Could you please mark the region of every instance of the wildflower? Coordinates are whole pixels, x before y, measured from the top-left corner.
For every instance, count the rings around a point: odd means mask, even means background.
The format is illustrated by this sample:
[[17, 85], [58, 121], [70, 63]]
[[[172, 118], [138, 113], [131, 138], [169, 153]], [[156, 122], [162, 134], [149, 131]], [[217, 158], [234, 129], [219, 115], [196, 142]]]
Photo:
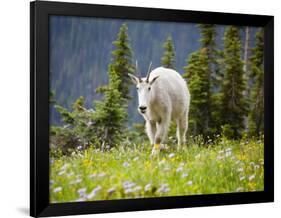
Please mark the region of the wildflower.
[[181, 177], [184, 178], [188, 177], [188, 173], [183, 173]]
[[181, 167], [182, 167], [186, 164], [183, 162], [182, 162], [178, 165]]
[[146, 192], [151, 190], [151, 184], [149, 182], [145, 187], [144, 189], [145, 191]]
[[107, 190], [108, 195], [109, 194], [111, 194], [115, 192], [116, 190], [114, 187]]
[[62, 171], [67, 169], [68, 165], [69, 164], [64, 164], [61, 168], [60, 170]]
[[89, 178], [93, 178], [97, 176], [97, 175], [98, 174], [94, 173], [90, 175], [89, 174]]
[[168, 157], [171, 158], [172, 158], [176, 155], [174, 153], [170, 153]]
[[70, 182], [69, 184], [72, 185], [80, 183], [80, 182], [83, 180], [79, 178], [75, 180]]
[[135, 186], [137, 184], [134, 183], [129, 181], [125, 181], [124, 183], [123, 181], [123, 188], [125, 189], [129, 189]]
[[84, 197], [83, 197], [76, 199], [75, 202], [82, 202], [86, 200]]
[[53, 191], [54, 193], [61, 192], [62, 191], [62, 187], [56, 187], [58, 188], [54, 188]]
[[88, 189], [84, 188], [81, 188], [77, 190], [78, 193], [80, 197], [85, 197], [86, 195], [86, 190]]
[[236, 190], [236, 192], [240, 192], [244, 190], [243, 189], [242, 187], [238, 187]]
[[170, 191], [170, 189], [168, 185], [169, 184], [161, 184], [159, 188], [158, 187], [157, 192], [162, 193], [166, 193]]
[[163, 170], [165, 172], [167, 172], [171, 169], [169, 167], [165, 167]]
[[254, 173], [253, 175], [249, 176], [248, 180], [249, 178], [249, 181], [252, 181], [255, 177]]
[[178, 173], [183, 171], [183, 167], [178, 167], [176, 170], [177, 174]]
[[71, 172], [67, 174], [67, 177], [70, 177], [74, 175], [74, 174], [75, 173]]
[[165, 163], [165, 162], [164, 158], [163, 160], [162, 160], [157, 164], [162, 165]]
[[54, 184], [54, 180], [50, 180], [49, 183], [50, 185]]
[[137, 156], [132, 160], [135, 161], [139, 160], [139, 157]]
[[123, 165], [125, 167], [127, 167], [131, 165], [127, 162], [124, 162]]
[[242, 176], [239, 178], [241, 182], [243, 180], [245, 179], [245, 176]]
[[77, 147], [77, 150], [82, 150], [83, 147], [80, 145]]
[[137, 186], [134, 188], [134, 192], [138, 192], [142, 190], [142, 187], [141, 186]]
[[65, 170], [61, 170], [58, 174], [60, 176], [64, 174], [65, 172]]
[[91, 193], [87, 195], [87, 199], [90, 199], [96, 196], [97, 193], [102, 189], [101, 186], [97, 186], [97, 187], [93, 189]]
[[125, 189], [125, 194], [129, 194], [134, 192], [133, 189], [129, 188], [127, 189]]
[[218, 155], [217, 158], [217, 160], [221, 160], [225, 158], [221, 155]]
[[244, 170], [242, 167], [237, 170], [239, 172], [243, 172]]
[[100, 178], [106, 176], [106, 173], [102, 172], [103, 173], [100, 173], [96, 176]]
[[195, 156], [195, 159], [198, 159], [202, 156], [199, 154]]
[[260, 166], [258, 164], [254, 166], [254, 168], [255, 170], [260, 168]]
[[232, 151], [231, 150], [228, 150], [227, 152], [226, 150], [225, 157], [228, 157], [232, 155]]
[[186, 183], [188, 186], [191, 186], [193, 183], [191, 180]]

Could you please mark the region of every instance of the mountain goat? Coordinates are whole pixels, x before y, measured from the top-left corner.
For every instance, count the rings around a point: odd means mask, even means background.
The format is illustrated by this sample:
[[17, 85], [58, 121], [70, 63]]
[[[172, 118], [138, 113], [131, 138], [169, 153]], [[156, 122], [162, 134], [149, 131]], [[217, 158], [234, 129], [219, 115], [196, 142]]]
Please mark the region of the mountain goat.
[[146, 131], [150, 141], [153, 146], [152, 155], [158, 154], [160, 150], [160, 144], [164, 143], [165, 138], [169, 129], [170, 122], [175, 121], [177, 125], [177, 129], [178, 149], [179, 149], [185, 144], [186, 132], [188, 128], [188, 116], [190, 100], [190, 95], [185, 81], [177, 71], [163, 67], [159, 67], [151, 71], [151, 64], [150, 64], [146, 78], [139, 78], [129, 73], [129, 76], [137, 88], [139, 105], [138, 108], [139, 113], [143, 116], [146, 122]]

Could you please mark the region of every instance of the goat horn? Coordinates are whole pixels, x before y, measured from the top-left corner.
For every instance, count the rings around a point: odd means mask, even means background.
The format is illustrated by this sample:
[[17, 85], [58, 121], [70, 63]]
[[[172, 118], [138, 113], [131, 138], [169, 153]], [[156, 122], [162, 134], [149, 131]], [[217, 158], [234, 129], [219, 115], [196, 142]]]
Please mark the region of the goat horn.
[[150, 73], [151, 71], [152, 63], [151, 61], [148, 69], [146, 81], [149, 82]]

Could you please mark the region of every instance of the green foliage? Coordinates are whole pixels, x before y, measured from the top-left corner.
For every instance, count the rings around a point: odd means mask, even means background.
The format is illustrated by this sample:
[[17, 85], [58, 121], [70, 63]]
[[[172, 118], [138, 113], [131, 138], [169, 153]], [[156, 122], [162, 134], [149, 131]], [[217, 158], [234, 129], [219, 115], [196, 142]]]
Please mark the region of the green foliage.
[[86, 148], [91, 145], [97, 146], [98, 139], [95, 134], [95, 129], [94, 110], [89, 110], [84, 107], [84, 98], [80, 96], [72, 105], [72, 110], [69, 110], [58, 105], [55, 105], [56, 110], [60, 113], [62, 121], [63, 121], [64, 125], [58, 127], [52, 126], [50, 130], [50, 138], [51, 146], [56, 150], [61, 150], [65, 155], [74, 149], [81, 148]]
[[210, 99], [211, 95], [210, 91], [209, 68], [207, 51], [205, 48], [191, 54], [188, 61], [188, 65], [185, 69], [185, 73], [184, 73], [183, 77], [188, 79], [188, 84], [191, 97], [190, 109], [189, 116], [189, 127], [191, 134], [195, 136], [201, 134], [206, 135], [210, 132], [209, 126], [210, 128], [210, 113], [211, 103]]
[[58, 203], [74, 201], [85, 201], [119, 199], [168, 196], [178, 196], [200, 194], [208, 194], [238, 192], [260, 191], [264, 190], [264, 167], [263, 140], [228, 140], [224, 138], [219, 138], [215, 141], [211, 141], [208, 145], [199, 146], [203, 141], [195, 138], [190, 146], [184, 150], [178, 152], [173, 144], [166, 150], [160, 153], [159, 158], [154, 159], [150, 157], [151, 146], [147, 145], [134, 148], [123, 148], [122, 146], [110, 149], [108, 152], [103, 152], [98, 149], [90, 148], [84, 151], [78, 152], [69, 157], [57, 158], [51, 158], [50, 173], [50, 203]]
[[251, 89], [250, 96], [251, 106], [249, 116], [249, 132], [251, 135], [255, 135], [257, 136], [263, 133], [264, 129], [264, 74], [263, 63], [264, 55], [263, 57], [264, 43], [264, 35], [263, 28], [256, 33], [256, 46], [252, 50], [253, 55], [250, 59], [251, 65], [251, 77], [253, 81], [253, 84]]
[[243, 63], [241, 59], [241, 46], [240, 35], [238, 27], [232, 26], [226, 28], [224, 39], [224, 59], [225, 69], [224, 76], [221, 93], [221, 103], [222, 107], [221, 110], [221, 114], [223, 125], [228, 123], [229, 127], [233, 132], [233, 138], [241, 137], [242, 133], [244, 129], [244, 118], [247, 114], [248, 104], [247, 100], [243, 94], [245, 90], [245, 83], [243, 75], [244, 74], [243, 67]]
[[96, 127], [95, 132], [96, 137], [101, 141], [102, 148], [108, 147], [112, 147], [117, 145], [121, 142], [123, 135], [123, 131], [126, 129], [125, 124], [127, 116], [126, 112], [124, 108], [125, 102], [121, 92], [117, 88], [120, 87], [121, 79], [120, 81], [119, 76], [111, 65], [109, 75], [109, 82], [108, 86], [103, 88], [104, 96], [103, 100], [99, 101], [95, 101], [96, 111], [94, 114], [94, 118]]
[[172, 38], [170, 35], [166, 40], [163, 46], [163, 47], [165, 50], [162, 58], [161, 59], [162, 66], [168, 68], [175, 69], [175, 51]]
[[117, 38], [113, 43], [114, 44], [116, 49], [112, 52], [112, 58], [111, 63], [109, 66], [110, 71], [114, 71], [117, 75], [118, 77], [121, 81], [118, 86], [117, 88], [123, 98], [129, 100], [130, 98], [129, 88], [130, 84], [130, 80], [128, 76], [128, 73], [134, 74], [134, 68], [132, 64], [132, 53], [131, 48], [129, 42], [128, 33], [128, 28], [126, 24], [123, 24], [120, 28]]

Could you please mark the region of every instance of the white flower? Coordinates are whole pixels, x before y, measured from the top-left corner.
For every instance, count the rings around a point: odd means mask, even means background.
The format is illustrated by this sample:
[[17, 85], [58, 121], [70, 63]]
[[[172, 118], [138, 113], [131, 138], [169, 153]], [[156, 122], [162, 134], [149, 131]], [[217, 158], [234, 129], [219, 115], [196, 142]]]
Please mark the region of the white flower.
[[254, 168], [255, 170], [260, 168], [260, 166], [258, 164], [254, 166]]
[[170, 158], [172, 158], [176, 155], [174, 153], [170, 153], [168, 156]]
[[60, 171], [66, 170], [69, 165], [68, 164], [64, 164], [61, 168], [60, 170], [62, 170]]
[[114, 187], [107, 190], [108, 195], [109, 194], [111, 194], [115, 192], [116, 190]]
[[90, 175], [89, 174], [89, 178], [93, 178], [97, 176], [97, 174], [95, 173]]
[[134, 192], [133, 189], [129, 188], [127, 189], [125, 189], [125, 194], [129, 194]]
[[162, 160], [157, 164], [162, 165], [165, 163], [165, 162], [164, 158], [163, 160]]
[[183, 173], [181, 177], [184, 178], [188, 177], [188, 173]]
[[106, 176], [106, 173], [102, 172], [103, 173], [99, 173], [97, 176], [101, 178], [102, 177]]
[[170, 189], [168, 185], [169, 184], [161, 184], [159, 188], [158, 187], [157, 192], [162, 193], [166, 193], [170, 191]]
[[245, 176], [241, 176], [240, 178], [240, 182], [241, 181], [245, 179]]
[[74, 174], [75, 173], [71, 172], [67, 174], [67, 177], [70, 177], [74, 175]]
[[149, 182], [145, 187], [144, 189], [145, 191], [146, 192], [151, 190], [151, 184]]
[[83, 180], [79, 178], [75, 180], [70, 182], [69, 184], [71, 185], [80, 183], [80, 182]]
[[65, 170], [61, 170], [58, 174], [60, 176], [64, 174], [65, 172]]
[[188, 186], [191, 186], [193, 183], [191, 180], [186, 183]]
[[127, 162], [124, 162], [123, 165], [125, 167], [127, 167], [131, 165]]
[[240, 192], [244, 190], [243, 189], [242, 187], [238, 187], [236, 190], [236, 192]]
[[239, 172], [243, 172], [244, 170], [242, 167], [237, 170]]
[[81, 188], [77, 190], [78, 193], [80, 197], [86, 197], [86, 193], [87, 189], [85, 188]]
[[134, 192], [138, 192], [142, 190], [142, 187], [141, 186], [137, 186], [134, 188]]
[[132, 160], [135, 161], [139, 160], [139, 157], [137, 156]]
[[176, 170], [177, 174], [178, 173], [183, 171], [183, 167], [178, 167]]
[[228, 157], [232, 155], [232, 151], [230, 150], [228, 151], [226, 151], [225, 156]]
[[129, 189], [135, 186], [137, 184], [134, 183], [129, 181], [125, 181], [124, 183], [123, 181], [123, 188], [125, 189]]
[[202, 156], [199, 154], [195, 156], [195, 159], [198, 159]]
[[254, 173], [253, 175], [249, 176], [248, 180], [249, 178], [249, 181], [252, 181], [255, 177]]
[[87, 195], [87, 199], [90, 199], [96, 196], [97, 193], [102, 189], [101, 186], [97, 186], [97, 187], [93, 189], [91, 193]]
[[54, 188], [53, 191], [54, 193], [61, 192], [62, 191], [62, 187], [56, 187], [58, 188]]
[[181, 167], [182, 167], [186, 164], [183, 162], [182, 162], [178, 165]]

